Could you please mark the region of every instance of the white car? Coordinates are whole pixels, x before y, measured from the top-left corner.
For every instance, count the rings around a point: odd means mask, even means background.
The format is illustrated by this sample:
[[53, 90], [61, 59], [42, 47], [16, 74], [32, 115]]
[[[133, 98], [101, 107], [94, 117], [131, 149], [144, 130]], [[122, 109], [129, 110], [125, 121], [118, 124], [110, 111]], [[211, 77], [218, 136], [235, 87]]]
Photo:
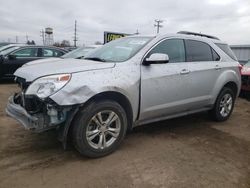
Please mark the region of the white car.
[[178, 34], [170, 34], [154, 36], [142, 36], [138, 35], [121, 38], [108, 43], [90, 53], [83, 59], [65, 59], [59, 62], [47, 63], [41, 63], [37, 65], [20, 67], [15, 73], [17, 83], [20, 85], [21, 91], [10, 97], [6, 110], [9, 115], [22, 123], [25, 128], [40, 132], [55, 128], [58, 132], [58, 138], [66, 146], [67, 138], [72, 138], [76, 149], [82, 154], [91, 157], [100, 157], [111, 153], [120, 145], [128, 130], [136, 126], [208, 110], [215, 121], [224, 121], [228, 119], [233, 111], [235, 100], [239, 93], [241, 85], [241, 78], [239, 64], [227, 44], [214, 37], [197, 33], [182, 32]]

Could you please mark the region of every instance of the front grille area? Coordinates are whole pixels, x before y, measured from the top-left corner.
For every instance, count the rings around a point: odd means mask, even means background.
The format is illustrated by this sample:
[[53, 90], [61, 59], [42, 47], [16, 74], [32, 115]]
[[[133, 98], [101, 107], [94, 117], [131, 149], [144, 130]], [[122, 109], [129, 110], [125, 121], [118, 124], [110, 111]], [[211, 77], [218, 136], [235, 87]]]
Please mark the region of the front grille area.
[[246, 86], [250, 86], [250, 76], [244, 75], [240, 78], [242, 78], [242, 85]]
[[20, 87], [21, 91], [17, 94], [16, 94], [14, 99], [16, 103], [20, 104], [22, 107], [26, 109], [26, 111], [32, 114], [36, 113], [41, 112], [44, 110], [45, 106], [43, 102], [38, 97], [34, 96], [25, 96], [24, 94], [28, 87], [31, 83], [26, 81], [25, 79], [20, 77], [16, 77], [15, 80], [19, 87]]
[[44, 110], [45, 106], [43, 102], [35, 96], [24, 96], [23, 99], [24, 99], [23, 104], [24, 104], [24, 108], [31, 114], [38, 113], [38, 112], [42, 112]]

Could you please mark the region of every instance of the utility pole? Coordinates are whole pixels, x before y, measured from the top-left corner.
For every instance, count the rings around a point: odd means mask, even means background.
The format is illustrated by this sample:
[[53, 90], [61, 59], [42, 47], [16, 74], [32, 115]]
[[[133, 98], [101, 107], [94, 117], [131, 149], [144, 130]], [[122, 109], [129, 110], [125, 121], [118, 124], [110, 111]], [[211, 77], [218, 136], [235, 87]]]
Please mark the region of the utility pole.
[[41, 32], [40, 30], [40, 37], [42, 37], [43, 45], [45, 45], [45, 33], [43, 29]]
[[163, 27], [164, 26], [160, 24], [163, 23], [163, 20], [157, 19], [155, 20], [156, 24], [155, 23], [154, 27], [157, 27], [157, 33], [159, 33], [159, 28]]
[[75, 23], [74, 34], [74, 41], [73, 39], [74, 43], [74, 47], [76, 47], [77, 37], [77, 21], [75, 19]]
[[29, 37], [26, 33], [26, 41], [28, 44]]
[[135, 35], [139, 35], [140, 34], [137, 28]]
[[16, 43], [18, 43], [18, 36], [16, 36]]

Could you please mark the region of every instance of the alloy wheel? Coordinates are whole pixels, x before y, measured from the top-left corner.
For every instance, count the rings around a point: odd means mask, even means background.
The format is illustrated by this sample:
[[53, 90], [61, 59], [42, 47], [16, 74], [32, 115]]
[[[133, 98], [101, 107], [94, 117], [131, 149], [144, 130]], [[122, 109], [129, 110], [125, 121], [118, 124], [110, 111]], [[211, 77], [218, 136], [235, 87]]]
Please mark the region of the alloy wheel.
[[109, 110], [104, 110], [106, 111], [101, 111], [95, 114], [91, 119], [87, 126], [86, 132], [86, 136], [88, 144], [93, 148], [96, 149], [101, 149], [101, 150], [109, 147], [116, 141], [120, 133], [121, 129], [121, 121], [118, 115], [113, 111]]

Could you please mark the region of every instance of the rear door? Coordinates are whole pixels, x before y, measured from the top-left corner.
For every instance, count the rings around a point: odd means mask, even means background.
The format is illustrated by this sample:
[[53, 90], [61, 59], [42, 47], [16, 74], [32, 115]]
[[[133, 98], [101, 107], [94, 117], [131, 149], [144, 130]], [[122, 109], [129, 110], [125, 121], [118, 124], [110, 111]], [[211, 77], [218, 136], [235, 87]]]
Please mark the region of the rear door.
[[[38, 54], [38, 48], [36, 47], [29, 47], [27, 48], [22, 48], [15, 51], [10, 54], [12, 56], [8, 56], [5, 58], [3, 66], [4, 66], [4, 74], [7, 75], [11, 75], [20, 67], [24, 64], [30, 61], [32, 61], [38, 59], [39, 59]], [[13, 58], [8, 58], [11, 57]]]
[[184, 41], [181, 39], [166, 39], [161, 42], [157, 45], [147, 54], [145, 58], [149, 57], [152, 53], [163, 53], [169, 55], [169, 63], [163, 64], [152, 64], [148, 66], [142, 65], [141, 70], [141, 96], [140, 119], [141, 121], [145, 120], [146, 121], [153, 118], [160, 118], [167, 115], [173, 115], [177, 113], [185, 112], [187, 110], [186, 105], [188, 101], [190, 91], [188, 81], [189, 83], [189, 72], [187, 68], [187, 64], [185, 61], [185, 54]]
[[190, 111], [191, 110], [199, 109], [205, 107], [211, 103], [212, 99], [212, 92], [218, 78], [221, 72], [220, 58], [218, 54], [212, 48], [210, 45], [204, 42], [193, 40], [185, 40], [186, 52], [188, 68], [190, 71], [190, 85], [191, 91], [190, 95], [191, 95], [189, 107]]

